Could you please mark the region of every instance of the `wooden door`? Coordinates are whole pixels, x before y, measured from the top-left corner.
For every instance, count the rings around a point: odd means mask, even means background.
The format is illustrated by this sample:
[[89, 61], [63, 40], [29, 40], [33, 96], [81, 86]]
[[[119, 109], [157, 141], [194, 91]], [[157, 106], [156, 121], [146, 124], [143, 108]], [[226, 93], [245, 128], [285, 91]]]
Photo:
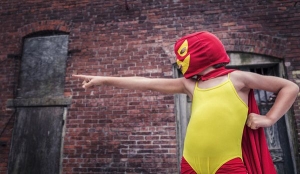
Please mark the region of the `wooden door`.
[[10, 101], [10, 107], [14, 107], [17, 111], [13, 134], [12, 143], [9, 161], [8, 173], [13, 174], [25, 173], [28, 174], [56, 174], [61, 173], [61, 153], [63, 136], [64, 120], [66, 116], [66, 105], [71, 101], [63, 97], [64, 90], [66, 61], [67, 57], [68, 35], [58, 35], [56, 36], [46, 36], [27, 38], [24, 40], [23, 55], [22, 54], [21, 71], [19, 85], [19, 92], [17, 98]]

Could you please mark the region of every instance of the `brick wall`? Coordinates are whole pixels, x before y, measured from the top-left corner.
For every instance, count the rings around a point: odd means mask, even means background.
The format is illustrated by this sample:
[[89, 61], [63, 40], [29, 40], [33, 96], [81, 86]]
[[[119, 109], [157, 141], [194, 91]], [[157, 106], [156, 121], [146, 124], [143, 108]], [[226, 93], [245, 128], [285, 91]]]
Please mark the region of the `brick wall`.
[[[99, 87], [89, 90], [81, 89], [78, 79], [70, 78], [72, 73], [96, 75], [129, 76], [161, 77], [172, 78], [173, 74], [171, 65], [174, 61], [172, 50], [175, 40], [186, 34], [202, 30], [207, 30], [216, 34], [220, 37], [228, 51], [238, 51], [269, 55], [280, 58], [284, 58], [289, 79], [299, 83], [300, 58], [300, 1], [227, 1], [223, 0], [195, 1], [176, 0], [172, 1], [137, 0], [127, 1], [122, 0], [108, 1], [95, 1], [91, 0], [77, 1], [19, 1], [0, 1], [0, 77], [1, 81], [0, 90], [0, 98], [1, 110], [0, 125], [1, 131], [12, 116], [13, 110], [6, 107], [7, 99], [13, 98], [18, 80], [19, 61], [15, 58], [22, 54], [22, 38], [35, 32], [46, 30], [57, 30], [70, 33], [69, 47], [70, 55], [67, 64], [65, 96], [72, 96], [72, 104], [68, 109], [66, 128], [66, 134], [64, 139], [63, 166], [64, 173], [126, 173], [173, 173], [177, 172], [176, 124], [174, 108], [174, 97], [148, 91], [127, 90], [110, 87]], [[14, 118], [10, 122], [1, 136], [0, 159], [0, 173], [6, 173]], [[296, 131], [300, 128], [300, 108], [297, 100], [294, 107]]]

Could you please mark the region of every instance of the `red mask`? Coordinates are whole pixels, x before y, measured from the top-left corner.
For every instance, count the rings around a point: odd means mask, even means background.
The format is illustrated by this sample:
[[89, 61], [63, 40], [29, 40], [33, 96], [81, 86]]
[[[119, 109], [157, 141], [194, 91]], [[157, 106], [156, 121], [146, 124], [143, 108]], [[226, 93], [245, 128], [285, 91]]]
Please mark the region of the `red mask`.
[[178, 40], [175, 44], [174, 49], [177, 59], [177, 63], [181, 70], [185, 78], [190, 78], [200, 73], [204, 70], [211, 66], [218, 64], [229, 64], [230, 60], [222, 43], [216, 36], [208, 32], [198, 32], [185, 36]]

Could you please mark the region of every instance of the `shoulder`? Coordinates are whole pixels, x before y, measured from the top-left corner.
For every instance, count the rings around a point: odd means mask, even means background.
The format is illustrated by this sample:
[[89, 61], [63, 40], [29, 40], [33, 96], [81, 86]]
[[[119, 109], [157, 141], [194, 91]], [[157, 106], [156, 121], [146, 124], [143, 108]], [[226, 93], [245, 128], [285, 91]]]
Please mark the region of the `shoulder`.
[[246, 86], [245, 82], [245, 78], [248, 74], [248, 72], [240, 71], [241, 70], [237, 70], [230, 73], [230, 79], [234, 85], [239, 85], [240, 87], [244, 87]]
[[181, 81], [184, 86], [185, 90], [186, 90], [185, 93], [189, 95], [190, 98], [192, 98], [193, 92], [196, 84], [196, 80], [194, 79], [187, 79], [183, 77], [184, 78], [180, 78]]
[[243, 88], [247, 88], [249, 89], [255, 87], [257, 83], [262, 83], [262, 81], [267, 80], [271, 77], [270, 76], [266, 76], [251, 72], [236, 70], [237, 71], [233, 71], [230, 75], [230, 77], [233, 83], [236, 84], [240, 85]]
[[230, 77], [241, 79], [246, 75], [250, 72], [248, 72], [239, 70], [236, 70], [230, 73]]
[[230, 79], [233, 84], [237, 90], [249, 90], [249, 88], [247, 84], [248, 80], [246, 80], [250, 77], [247, 77], [252, 75], [250, 74], [252, 73], [243, 71], [237, 70], [230, 73]]
[[234, 80], [236, 82], [243, 83], [246, 87], [248, 83], [253, 82], [253, 80], [259, 80], [260, 77], [262, 77], [262, 75], [255, 73], [243, 71], [237, 70], [230, 73], [231, 80]]

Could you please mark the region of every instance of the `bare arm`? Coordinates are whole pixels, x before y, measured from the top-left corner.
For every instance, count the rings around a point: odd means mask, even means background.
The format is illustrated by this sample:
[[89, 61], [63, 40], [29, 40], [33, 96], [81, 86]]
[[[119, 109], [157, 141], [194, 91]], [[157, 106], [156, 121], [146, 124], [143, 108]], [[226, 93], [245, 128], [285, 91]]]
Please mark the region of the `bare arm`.
[[77, 75], [73, 75], [73, 77], [75, 77], [79, 78], [83, 80], [83, 88], [89, 88], [93, 86], [99, 86], [103, 85], [112, 86], [129, 89], [146, 90], [150, 90], [171, 94], [180, 93], [184, 93], [188, 94], [189, 93], [185, 85], [185, 79], [181, 78], [174, 79], [160, 78], [155, 78], [135, 77], [137, 76], [129, 77], [119, 77], [103, 76], [99, 76]]
[[282, 78], [271, 76], [264, 76], [254, 73], [242, 72], [242, 80], [244, 83], [246, 88], [257, 89], [273, 92], [277, 94], [277, 97], [274, 104], [265, 117], [260, 117], [262, 116], [253, 113], [248, 115], [247, 125], [252, 128], [255, 129], [259, 127], [268, 127], [272, 125], [278, 121], [290, 108], [295, 101], [299, 92], [299, 86], [294, 83], [288, 80]]

